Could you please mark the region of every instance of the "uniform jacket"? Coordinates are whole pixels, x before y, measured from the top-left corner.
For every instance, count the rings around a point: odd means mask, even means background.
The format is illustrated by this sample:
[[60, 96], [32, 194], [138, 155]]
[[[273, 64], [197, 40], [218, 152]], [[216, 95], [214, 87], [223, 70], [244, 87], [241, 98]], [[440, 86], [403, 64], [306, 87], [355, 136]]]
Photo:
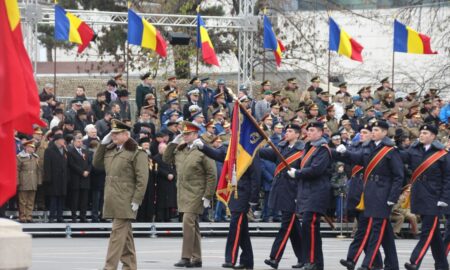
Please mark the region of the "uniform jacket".
[[69, 179], [69, 170], [67, 160], [67, 151], [68, 150], [64, 149], [62, 154], [54, 143], [51, 143], [45, 151], [44, 156], [44, 183], [47, 189], [47, 195], [52, 196], [65, 196], [67, 192], [67, 186]]
[[[249, 209], [249, 203], [257, 203], [259, 195], [261, 174], [261, 170], [259, 169], [261, 165], [259, 157], [256, 155], [251, 165], [250, 166], [238, 182], [237, 189], [237, 197], [236, 199], [234, 191], [231, 192], [230, 197], [230, 201], [228, 202], [228, 206], [231, 212], [242, 212], [247, 213]], [[211, 158], [219, 162], [224, 162], [226, 155], [228, 147], [226, 144], [221, 147], [216, 149], [209, 146], [205, 144], [201, 151], [206, 155]]]
[[[450, 200], [450, 157], [447, 153], [422, 173], [412, 185], [411, 190], [411, 212], [416, 214], [425, 215], [439, 215], [442, 209], [449, 211], [445, 208], [441, 209], [437, 205], [438, 200], [449, 204]], [[433, 154], [445, 148], [444, 145], [437, 141], [433, 142], [427, 152], [424, 149], [424, 145], [417, 141], [416, 140], [407, 151], [402, 151], [402, 157], [404, 161], [408, 166], [411, 171], [413, 171], [425, 161], [429, 157]]]
[[93, 166], [99, 169], [104, 168], [106, 173], [104, 195], [103, 218], [135, 219], [137, 211], [133, 212], [131, 208], [132, 201], [140, 205], [143, 199], [147, 186], [149, 173], [148, 164], [148, 158], [146, 152], [138, 147], [137, 143], [132, 139], [130, 139], [123, 144], [120, 150], [117, 150], [115, 144], [105, 145], [99, 145], [94, 155]]
[[322, 138], [314, 142], [310, 142], [306, 143], [302, 160], [303, 160], [306, 154], [312, 146], [317, 148], [305, 164], [302, 170], [298, 168], [295, 175], [298, 182], [297, 198], [296, 207], [298, 213], [311, 212], [317, 212], [323, 214], [325, 214], [327, 208], [329, 207], [331, 190], [330, 177], [331, 177], [330, 168], [332, 163], [330, 150], [327, 146], [327, 141], [323, 138]]
[[[364, 192], [365, 216], [377, 218], [388, 218], [390, 215], [392, 206], [388, 206], [387, 201], [397, 203], [402, 187], [404, 176], [403, 163], [397, 149], [394, 149], [387, 154], [378, 164], [371, 173], [364, 188]], [[394, 147], [394, 142], [386, 136], [377, 147], [373, 141], [367, 144], [364, 144], [359, 151], [347, 151], [344, 153], [344, 157], [349, 157], [351, 161], [367, 168], [370, 161], [384, 146]]]
[[41, 178], [40, 174], [39, 159], [36, 153], [29, 154], [23, 151], [17, 155], [17, 170], [18, 174], [17, 189], [19, 191], [36, 191]]
[[142, 84], [136, 87], [136, 103], [138, 111], [139, 112], [143, 105], [145, 100], [145, 96], [148, 94], [153, 94], [155, 97], [155, 104], [158, 104], [157, 96], [156, 95], [156, 91], [155, 87]]
[[90, 177], [84, 177], [82, 172], [86, 171], [90, 172], [91, 168], [88, 161], [89, 155], [88, 151], [82, 149], [82, 156], [75, 147], [69, 147], [68, 152], [68, 161], [70, 177], [69, 187], [76, 190], [81, 189], [90, 189]]
[[205, 155], [195, 147], [190, 148], [184, 143], [180, 145], [170, 143], [163, 155], [163, 161], [172, 165], [174, 164], [177, 170], [177, 199], [179, 212], [193, 213], [200, 214], [204, 212], [202, 198], [212, 200], [215, 192], [216, 174], [216, 167], [214, 161]]
[[[295, 201], [297, 194], [297, 181], [291, 178], [287, 173], [287, 168], [285, 168], [273, 178], [272, 187], [269, 197], [269, 207], [276, 211], [295, 212], [296, 206]], [[286, 159], [296, 153], [303, 150], [305, 146], [302, 141], [297, 141], [290, 149], [288, 142], [284, 141], [278, 144], [279, 151]], [[278, 166], [282, 161], [278, 157], [273, 149], [268, 147], [266, 148], [260, 149], [260, 158], [274, 162]], [[299, 168], [300, 158], [290, 165], [291, 168]]]

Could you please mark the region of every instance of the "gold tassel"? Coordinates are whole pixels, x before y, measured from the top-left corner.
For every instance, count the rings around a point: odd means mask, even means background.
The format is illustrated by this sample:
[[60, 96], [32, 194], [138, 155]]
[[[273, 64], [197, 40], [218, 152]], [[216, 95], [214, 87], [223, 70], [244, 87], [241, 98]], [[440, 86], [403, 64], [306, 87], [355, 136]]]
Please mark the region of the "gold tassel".
[[359, 203], [356, 207], [357, 210], [363, 211], [365, 209], [364, 200], [364, 191], [361, 195], [361, 198]]
[[401, 205], [401, 208], [405, 209], [409, 209], [410, 207], [410, 194], [407, 194], [404, 201]]

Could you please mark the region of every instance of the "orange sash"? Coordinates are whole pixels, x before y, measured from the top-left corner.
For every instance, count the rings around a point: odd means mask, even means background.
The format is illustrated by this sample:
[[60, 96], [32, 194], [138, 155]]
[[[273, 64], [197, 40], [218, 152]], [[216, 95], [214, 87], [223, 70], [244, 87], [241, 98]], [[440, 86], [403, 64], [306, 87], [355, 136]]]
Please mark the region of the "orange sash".
[[364, 170], [364, 167], [359, 165], [354, 165], [356, 166], [353, 166], [351, 174], [351, 178], [355, 177], [357, 173], [358, 174], [363, 168]]
[[422, 173], [424, 172], [432, 165], [438, 160], [446, 154], [447, 154], [447, 151], [445, 150], [441, 150], [435, 153], [430, 156], [417, 167], [414, 171], [411, 178], [410, 183], [411, 184], [413, 184]]
[[303, 158], [301, 162], [300, 167], [301, 169], [305, 166], [307, 162], [310, 158], [317, 148], [313, 146], [309, 150]]
[[[304, 151], [302, 150], [303, 151], [299, 151], [290, 156], [286, 159], [286, 162], [290, 165], [297, 160], [302, 156]], [[274, 175], [275, 176], [277, 176], [282, 170], [286, 168], [286, 166], [285, 162], [281, 162], [276, 168]]]
[[370, 175], [375, 168], [380, 162], [390, 151], [394, 149], [393, 147], [384, 146], [370, 161], [364, 173], [364, 182], [367, 182], [367, 180]]

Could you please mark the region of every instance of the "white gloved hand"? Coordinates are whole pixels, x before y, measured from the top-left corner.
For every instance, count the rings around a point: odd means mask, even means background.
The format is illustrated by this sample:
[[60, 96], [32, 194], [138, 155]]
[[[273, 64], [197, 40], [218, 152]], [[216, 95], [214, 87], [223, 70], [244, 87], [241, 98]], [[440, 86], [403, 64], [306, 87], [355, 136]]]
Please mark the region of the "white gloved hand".
[[203, 207], [205, 208], [209, 208], [210, 206], [210, 200], [206, 198], [202, 198], [203, 202]]
[[110, 144], [112, 140], [111, 135], [112, 133], [110, 132], [102, 139], [101, 144], [104, 145]]
[[343, 144], [339, 144], [341, 145], [337, 146], [336, 151], [339, 153], [344, 153], [348, 150], [346, 148]]
[[182, 136], [184, 135], [180, 134], [176, 136], [172, 141], [172, 143], [179, 144], [182, 142], [183, 138]]
[[396, 203], [389, 201], [387, 201], [387, 205], [390, 206], [394, 205]]
[[438, 201], [437, 204], [438, 207], [448, 207], [448, 204], [444, 202], [440, 201]]
[[139, 207], [140, 206], [136, 203], [132, 202], [131, 204], [131, 208], [133, 212], [137, 211]]
[[295, 178], [295, 174], [297, 170], [294, 168], [290, 168], [287, 173], [291, 178]]
[[203, 149], [204, 144], [200, 138], [197, 139], [193, 141], [193, 145], [198, 147], [199, 149]]

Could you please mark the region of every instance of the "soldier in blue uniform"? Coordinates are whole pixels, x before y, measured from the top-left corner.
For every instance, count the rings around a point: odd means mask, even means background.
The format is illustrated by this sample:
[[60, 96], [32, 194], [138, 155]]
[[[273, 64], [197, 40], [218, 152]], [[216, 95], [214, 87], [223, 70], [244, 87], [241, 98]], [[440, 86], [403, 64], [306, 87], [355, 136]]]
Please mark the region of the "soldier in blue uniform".
[[[367, 244], [370, 233], [371, 222], [369, 222], [369, 218], [365, 217], [362, 210], [357, 209], [357, 206], [360, 202], [363, 189], [363, 177], [364, 167], [357, 164], [351, 163], [352, 167], [351, 172], [351, 176], [349, 184], [349, 189], [347, 195], [347, 207], [348, 215], [356, 218], [357, 222], [357, 228], [352, 242], [349, 247], [346, 259], [341, 259], [339, 262], [349, 270], [353, 270], [358, 261], [359, 258], [363, 251], [365, 252], [367, 248]], [[349, 146], [349, 151], [359, 151], [363, 146], [367, 146], [371, 141], [371, 125], [365, 124], [359, 129], [360, 141]], [[382, 268], [382, 262], [380, 253], [378, 252], [374, 263], [377, 267]], [[340, 161], [348, 163], [349, 159], [341, 159], [339, 155], [333, 155]]]
[[[277, 269], [286, 246], [287, 240], [291, 240], [292, 247], [297, 258], [297, 264], [292, 266], [294, 268], [301, 268], [303, 264], [300, 235], [301, 231], [300, 223], [296, 216], [295, 210], [296, 208], [295, 201], [297, 194], [297, 182], [288, 176], [286, 164], [280, 160], [272, 148], [260, 149], [259, 154], [261, 158], [271, 161], [277, 164], [268, 203], [270, 208], [274, 211], [281, 211], [281, 226], [275, 238], [270, 255], [270, 259], [265, 259], [265, 263], [275, 269]], [[300, 159], [303, 153], [304, 143], [299, 140], [300, 135], [300, 126], [293, 124], [288, 124], [285, 129], [285, 140], [278, 144], [279, 151], [285, 158], [290, 167], [297, 168], [300, 166]]]
[[327, 142], [323, 137], [323, 132], [324, 124], [321, 122], [310, 122], [307, 127], [307, 141], [301, 161], [299, 169], [291, 168], [288, 172], [289, 176], [298, 180], [298, 186], [296, 204], [296, 212], [302, 215], [302, 247], [304, 251], [304, 261], [305, 265], [300, 269], [305, 270], [320, 270], [324, 269], [324, 264], [320, 231], [320, 222], [321, 216], [325, 214], [329, 206], [331, 190], [330, 178], [331, 162], [332, 162], [330, 149], [328, 147]]
[[[237, 194], [232, 190], [228, 204], [231, 214], [230, 224], [227, 239], [225, 251], [225, 263], [221, 266], [225, 268], [242, 269], [253, 269], [254, 264], [253, 253], [249, 232], [247, 214], [249, 210], [250, 206], [256, 206], [258, 202], [260, 183], [260, 160], [257, 154], [252, 163], [238, 182], [237, 189]], [[193, 143], [207, 156], [219, 162], [224, 162], [228, 146], [217, 149], [210, 147], [200, 139], [196, 139]], [[236, 265], [239, 249], [240, 246], [242, 252], [239, 259], [239, 264]]]
[[422, 222], [420, 238], [410, 257], [410, 262], [405, 263], [405, 268], [409, 270], [418, 270], [425, 255], [430, 245], [435, 262], [435, 269], [444, 270], [448, 270], [449, 268], [445, 252], [446, 252], [440, 229], [440, 224], [439, 220], [442, 210], [448, 209], [448, 203], [450, 200], [450, 157], [443, 144], [436, 140], [436, 136], [438, 132], [437, 127], [427, 124], [420, 126], [419, 140], [414, 142], [411, 147], [402, 153], [402, 157], [413, 173], [410, 180], [411, 190], [410, 200], [412, 213], [420, 215]]
[[342, 154], [344, 158], [349, 158], [358, 165], [364, 166], [365, 169], [363, 177], [364, 183], [364, 196], [363, 201], [365, 209], [364, 214], [372, 225], [365, 257], [361, 266], [357, 270], [366, 270], [374, 268], [375, 259], [381, 244], [383, 247], [385, 255], [385, 269], [394, 270], [399, 270], [393, 230], [389, 219], [392, 207], [398, 200], [401, 190], [402, 184], [404, 177], [403, 163], [398, 150], [394, 148], [394, 142], [387, 137], [388, 125], [385, 121], [377, 120], [372, 124], [372, 142], [362, 146], [361, 150], [356, 152], [347, 150], [345, 146], [341, 145], [336, 148], [336, 151]]

